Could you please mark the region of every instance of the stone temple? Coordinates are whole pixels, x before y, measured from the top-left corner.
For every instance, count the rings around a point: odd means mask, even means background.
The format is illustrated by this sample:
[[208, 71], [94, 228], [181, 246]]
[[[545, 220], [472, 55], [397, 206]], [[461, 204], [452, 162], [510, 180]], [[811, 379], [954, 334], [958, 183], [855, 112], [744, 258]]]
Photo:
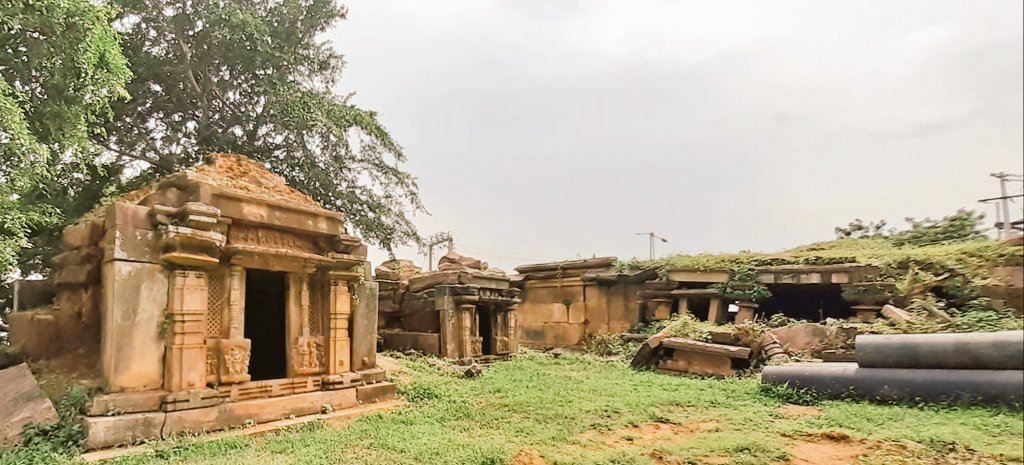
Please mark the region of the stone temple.
[[191, 431], [211, 430], [322, 412], [328, 404], [336, 410], [392, 398], [395, 390], [376, 366], [377, 284], [370, 279], [366, 245], [347, 233], [343, 215], [325, 209], [246, 157], [211, 155], [204, 164], [162, 179], [99, 210], [63, 231], [64, 252], [54, 259], [54, 299], [52, 307], [10, 314], [11, 338], [32, 359], [79, 363], [96, 375], [101, 392], [85, 408], [86, 447], [99, 448]]
[[414, 350], [451, 359], [467, 364], [479, 361], [485, 362], [507, 357], [517, 352], [516, 310], [520, 302], [518, 289], [511, 287], [511, 279], [502, 271], [478, 260], [451, 252], [439, 260], [438, 271], [423, 273], [408, 260], [394, 260], [384, 263], [376, 269], [376, 279], [380, 287], [379, 324], [384, 348], [390, 350]]

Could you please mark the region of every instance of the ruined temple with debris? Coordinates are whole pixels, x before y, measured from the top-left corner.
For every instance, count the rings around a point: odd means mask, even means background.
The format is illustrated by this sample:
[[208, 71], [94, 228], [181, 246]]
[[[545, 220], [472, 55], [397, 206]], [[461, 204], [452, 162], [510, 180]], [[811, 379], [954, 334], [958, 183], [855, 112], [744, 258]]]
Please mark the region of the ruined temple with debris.
[[258, 164], [240, 155], [216, 154], [198, 166], [164, 178], [84, 217], [63, 232], [63, 252], [53, 260], [55, 272], [49, 280], [55, 295], [52, 307], [10, 314], [11, 342], [42, 367], [76, 364], [83, 376], [95, 375], [100, 392], [84, 409], [85, 446], [94, 449], [167, 436], [318, 413], [324, 408], [341, 409], [394, 397], [394, 387], [376, 365], [377, 285], [370, 279], [366, 245], [347, 232], [344, 215], [325, 209]]
[[511, 279], [502, 271], [476, 259], [451, 252], [439, 259], [438, 271], [423, 273], [408, 260], [394, 260], [384, 263], [376, 269], [376, 279], [380, 286], [379, 323], [384, 348], [388, 350], [414, 350], [467, 363], [492, 360], [505, 357], [517, 351], [516, 316], [519, 303], [519, 290], [510, 286]]

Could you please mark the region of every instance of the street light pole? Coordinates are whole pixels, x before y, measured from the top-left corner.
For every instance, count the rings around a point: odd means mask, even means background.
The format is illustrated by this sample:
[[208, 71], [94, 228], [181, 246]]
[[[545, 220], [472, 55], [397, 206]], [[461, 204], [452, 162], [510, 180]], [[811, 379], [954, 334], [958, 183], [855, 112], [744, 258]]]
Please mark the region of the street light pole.
[[644, 235], [648, 236], [649, 240], [649, 259], [654, 261], [655, 257], [655, 239], [659, 240], [664, 243], [669, 242], [665, 238], [658, 236], [653, 232], [648, 232], [644, 233], [635, 233], [635, 235]]

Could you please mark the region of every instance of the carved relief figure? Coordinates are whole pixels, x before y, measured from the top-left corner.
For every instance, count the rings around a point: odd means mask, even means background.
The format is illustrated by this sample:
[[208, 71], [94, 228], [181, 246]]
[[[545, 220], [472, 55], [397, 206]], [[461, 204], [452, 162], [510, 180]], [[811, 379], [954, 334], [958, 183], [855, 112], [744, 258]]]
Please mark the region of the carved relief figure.
[[225, 367], [229, 375], [243, 375], [247, 373], [249, 363], [251, 358], [250, 352], [239, 346], [230, 346], [226, 348], [224, 355]]
[[228, 232], [228, 239], [230, 243], [276, 249], [295, 250], [308, 253], [315, 253], [316, 249], [310, 238], [284, 231], [262, 228], [258, 228], [239, 225], [233, 225]]
[[216, 377], [217, 373], [217, 355], [215, 350], [211, 347], [207, 347], [206, 358], [206, 369], [207, 377], [211, 378]]
[[300, 338], [298, 342], [293, 348], [293, 354], [295, 366], [302, 371], [314, 370], [318, 370], [322, 364], [323, 358], [322, 344], [318, 338]]

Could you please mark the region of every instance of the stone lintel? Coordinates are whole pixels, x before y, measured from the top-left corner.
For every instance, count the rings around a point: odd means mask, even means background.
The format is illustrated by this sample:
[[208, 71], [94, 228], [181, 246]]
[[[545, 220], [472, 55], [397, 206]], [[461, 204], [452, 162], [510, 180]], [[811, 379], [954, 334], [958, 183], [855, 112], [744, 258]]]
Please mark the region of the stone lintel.
[[718, 354], [725, 355], [731, 358], [747, 359], [750, 354], [750, 349], [745, 347], [730, 346], [726, 345], [709, 343], [680, 338], [665, 338], [662, 342], [662, 347], [670, 349]]
[[727, 282], [730, 278], [731, 274], [728, 270], [709, 270], [687, 269], [673, 269], [667, 271], [668, 278], [673, 281], [682, 282], [721, 283]]

